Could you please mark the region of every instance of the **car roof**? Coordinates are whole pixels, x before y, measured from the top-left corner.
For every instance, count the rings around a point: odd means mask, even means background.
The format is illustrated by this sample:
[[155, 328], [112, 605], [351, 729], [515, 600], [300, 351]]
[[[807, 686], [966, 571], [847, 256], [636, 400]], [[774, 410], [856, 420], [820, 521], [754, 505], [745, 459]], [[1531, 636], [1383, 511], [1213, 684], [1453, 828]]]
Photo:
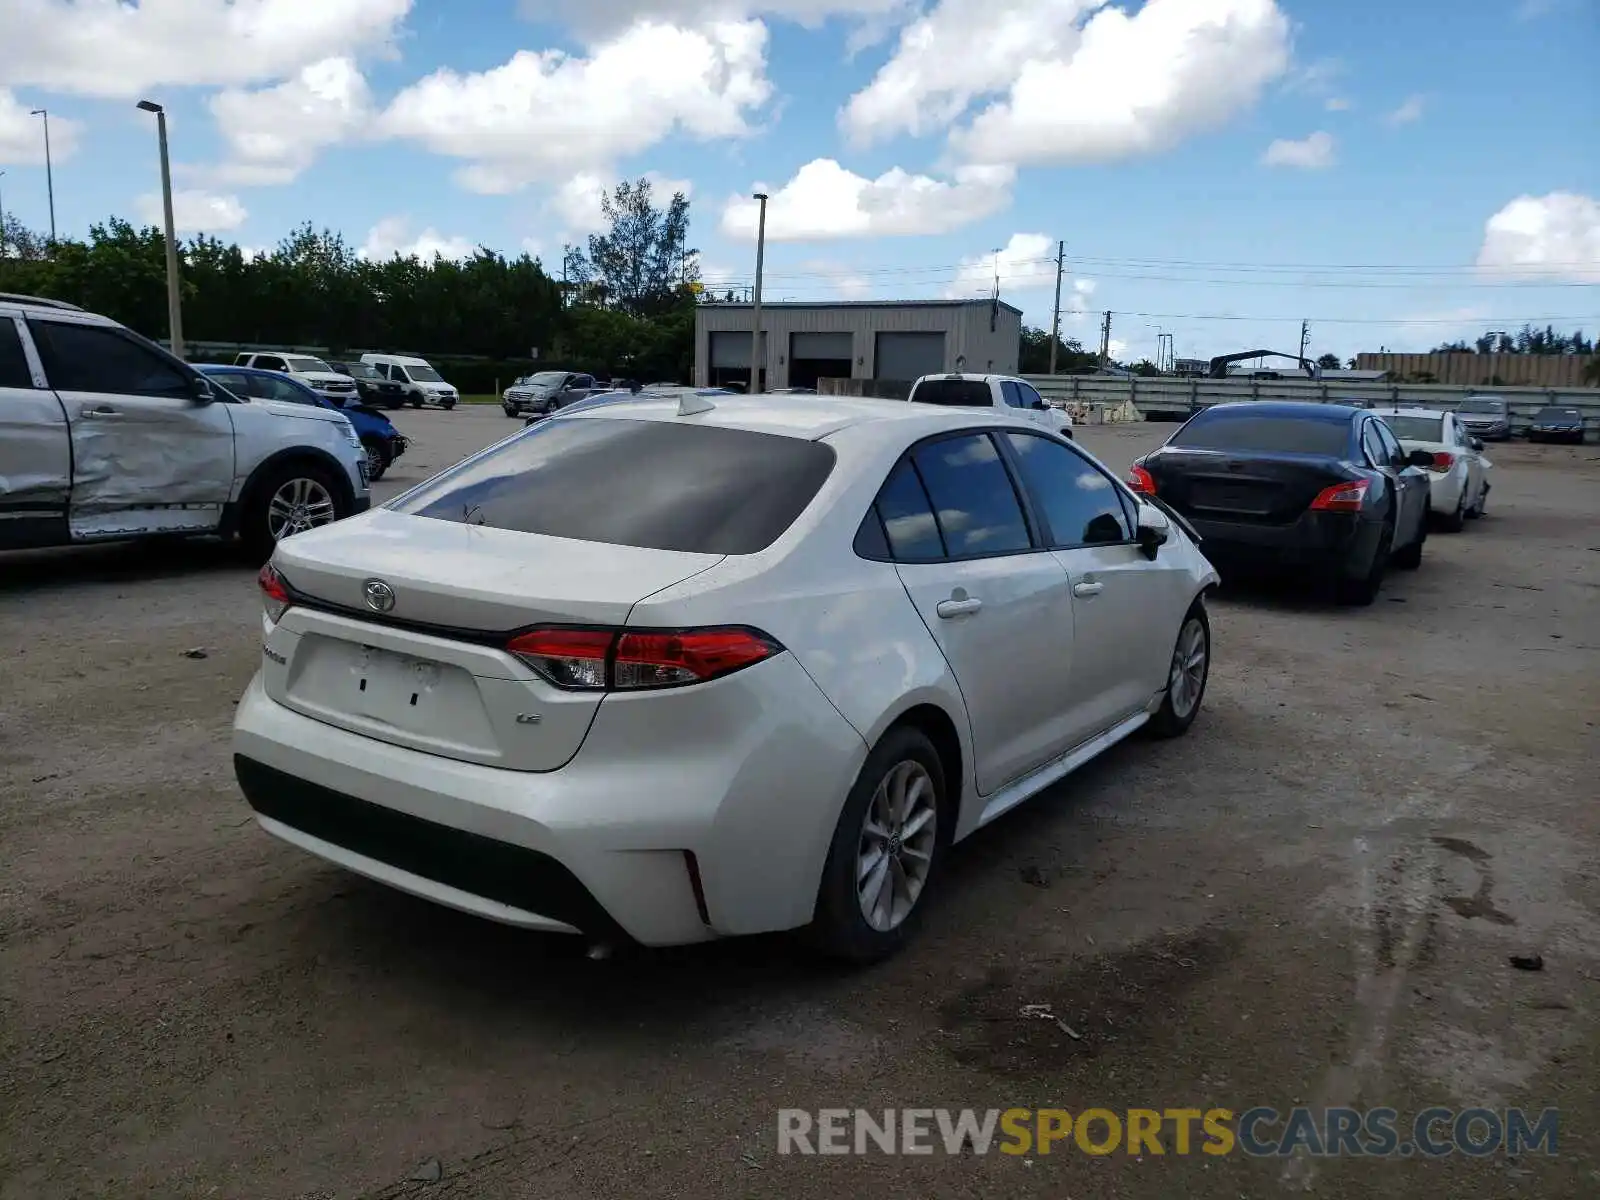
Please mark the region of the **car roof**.
[[916, 382], [920, 383], [926, 380], [951, 379], [978, 382], [1005, 381], [1026, 382], [1018, 376], [1000, 373], [944, 372], [937, 372], [922, 376]]
[[1377, 415], [1441, 418], [1453, 414], [1416, 406], [1386, 406], [1368, 410]]
[[1355, 416], [1368, 410], [1350, 405], [1286, 401], [1238, 401], [1210, 406], [1202, 413], [1214, 413], [1219, 411], [1238, 412], [1248, 411], [1256, 415], [1342, 423], [1348, 422]]
[[[573, 419], [592, 420], [616, 419], [693, 422], [697, 424], [817, 440], [850, 428], [899, 423], [913, 439], [937, 432], [973, 427], [973, 409], [911, 404], [888, 399], [760, 393], [708, 398], [713, 407], [689, 416], [679, 416], [680, 398], [635, 396], [630, 403], [599, 406], [570, 414]], [[1038, 424], [996, 408], [978, 419], [985, 425], [1006, 425], [1037, 432]]]
[[225, 363], [196, 363], [191, 365], [201, 373], [209, 374], [226, 371], [226, 372], [288, 380], [294, 386], [309, 391], [315, 391], [301, 380], [286, 372]]

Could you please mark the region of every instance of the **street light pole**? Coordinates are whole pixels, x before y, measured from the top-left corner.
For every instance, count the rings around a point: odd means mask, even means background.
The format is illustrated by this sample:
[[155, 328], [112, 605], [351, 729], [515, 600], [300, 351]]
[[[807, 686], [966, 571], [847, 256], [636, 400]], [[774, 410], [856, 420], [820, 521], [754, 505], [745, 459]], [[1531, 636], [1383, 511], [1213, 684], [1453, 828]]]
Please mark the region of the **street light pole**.
[[156, 114], [157, 121], [165, 228], [170, 348], [175, 357], [184, 358], [184, 350], [181, 320], [181, 300], [178, 255], [173, 208], [165, 114], [162, 106], [143, 99], [136, 106], [142, 110]]
[[753, 296], [753, 330], [752, 334], [750, 391], [753, 394], [762, 390], [761, 384], [762, 352], [762, 286], [764, 262], [764, 245], [766, 210], [769, 197], [764, 193], [756, 193], [753, 198], [759, 202], [758, 239], [755, 280]]
[[41, 117], [43, 121], [47, 175], [47, 192], [49, 207], [51, 242], [53, 247], [56, 240], [56, 225], [53, 195], [53, 171], [49, 132], [48, 111], [42, 108], [37, 110], [32, 110], [30, 115], [36, 115]]

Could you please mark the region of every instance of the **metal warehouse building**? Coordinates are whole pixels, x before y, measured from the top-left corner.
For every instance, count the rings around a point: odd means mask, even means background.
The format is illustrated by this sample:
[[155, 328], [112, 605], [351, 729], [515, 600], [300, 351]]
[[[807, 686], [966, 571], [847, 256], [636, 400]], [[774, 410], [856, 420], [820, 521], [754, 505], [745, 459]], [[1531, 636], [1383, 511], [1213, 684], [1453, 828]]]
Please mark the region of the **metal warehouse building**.
[[[1002, 302], [985, 300], [780, 304], [762, 306], [763, 343], [762, 376], [755, 388], [815, 387], [821, 377], [908, 381], [927, 374], [958, 370], [1015, 374], [1020, 350], [1021, 310]], [[753, 306], [740, 303], [705, 303], [696, 311], [695, 386], [749, 383]]]

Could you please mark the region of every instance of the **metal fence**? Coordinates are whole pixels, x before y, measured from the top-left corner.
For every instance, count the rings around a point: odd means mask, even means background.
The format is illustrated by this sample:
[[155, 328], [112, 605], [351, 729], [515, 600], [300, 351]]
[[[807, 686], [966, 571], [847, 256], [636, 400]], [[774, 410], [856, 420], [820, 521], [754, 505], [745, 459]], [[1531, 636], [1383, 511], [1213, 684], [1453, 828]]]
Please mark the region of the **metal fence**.
[[1443, 411], [1456, 408], [1468, 395], [1492, 395], [1508, 401], [1514, 432], [1524, 432], [1535, 412], [1547, 406], [1574, 407], [1584, 414], [1586, 432], [1600, 432], [1600, 388], [1562, 389], [1515, 387], [1486, 388], [1381, 382], [1375, 383], [1274, 379], [1237, 379], [1115, 378], [1068, 376], [1025, 376], [1046, 397], [1077, 403], [1118, 405], [1131, 402], [1146, 418], [1181, 417], [1218, 403], [1259, 400], [1283, 400], [1355, 404], [1369, 406], [1413, 406]]

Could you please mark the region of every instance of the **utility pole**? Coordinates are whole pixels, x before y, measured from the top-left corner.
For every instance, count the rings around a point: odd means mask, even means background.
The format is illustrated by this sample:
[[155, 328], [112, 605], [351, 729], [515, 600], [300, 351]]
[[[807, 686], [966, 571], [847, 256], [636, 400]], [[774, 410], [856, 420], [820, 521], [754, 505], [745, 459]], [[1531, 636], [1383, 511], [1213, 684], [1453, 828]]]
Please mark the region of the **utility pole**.
[[762, 334], [762, 282], [764, 262], [764, 245], [766, 210], [769, 197], [763, 193], [756, 193], [753, 198], [759, 202], [758, 239], [755, 282], [753, 296], [753, 324], [751, 354], [750, 395], [762, 391], [761, 376], [763, 343]]
[[1054, 307], [1049, 358], [1049, 374], [1053, 376], [1057, 373], [1057, 355], [1059, 339], [1061, 292], [1064, 261], [1064, 239], [1058, 242], [1058, 252]]
[[1301, 330], [1299, 355], [1303, 363], [1309, 343], [1309, 334], [1310, 334], [1308, 321], [1303, 320]]
[[1103, 316], [1100, 356], [1102, 366], [1109, 365], [1109, 355], [1110, 333], [1113, 315], [1111, 311], [1106, 311]]
[[53, 196], [53, 171], [47, 110], [42, 108], [37, 110], [32, 110], [30, 114], [40, 116], [43, 121], [47, 175], [47, 191], [49, 208], [52, 250], [56, 241], [56, 223]]
[[[5, 258], [6, 248], [6, 237], [5, 214], [3, 200], [3, 192], [0, 192], [0, 259]], [[6, 173], [4, 170], [0, 170], [0, 178], [3, 178]]]
[[181, 359], [185, 356], [181, 320], [181, 294], [178, 251], [176, 238], [170, 175], [166, 121], [163, 106], [148, 100], [141, 100], [136, 107], [156, 116], [157, 123], [166, 242], [166, 257], [170, 347], [172, 354]]

